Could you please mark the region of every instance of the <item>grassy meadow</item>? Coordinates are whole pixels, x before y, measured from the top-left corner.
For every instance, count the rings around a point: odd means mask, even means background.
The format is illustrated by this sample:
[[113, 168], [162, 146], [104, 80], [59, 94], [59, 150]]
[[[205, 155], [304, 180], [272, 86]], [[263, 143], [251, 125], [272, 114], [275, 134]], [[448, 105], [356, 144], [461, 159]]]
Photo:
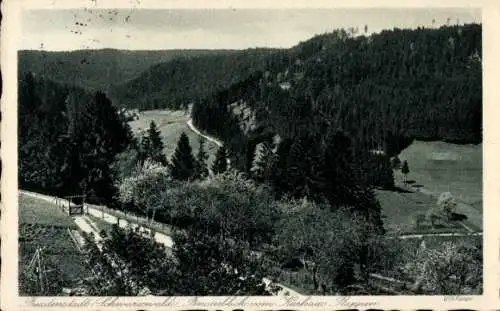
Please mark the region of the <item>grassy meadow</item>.
[[[161, 133], [164, 145], [164, 152], [169, 160], [175, 150], [179, 138], [182, 132], [186, 133], [190, 141], [191, 146], [193, 150], [193, 154], [196, 155], [198, 151], [199, 141], [199, 136], [191, 130], [189, 128], [186, 123], [190, 118], [189, 112], [182, 110], [153, 110], [149, 111], [144, 111], [139, 113], [139, 119], [129, 122], [132, 130], [136, 135], [148, 129], [151, 121], [154, 121]], [[215, 158], [215, 154], [218, 148], [216, 144], [207, 140], [205, 142], [205, 150], [209, 156], [208, 163], [211, 164]]]
[[382, 207], [382, 211], [386, 228], [390, 231], [398, 230], [407, 233], [446, 232], [461, 232], [466, 228], [458, 222], [449, 222], [438, 228], [425, 228], [425, 226], [420, 230], [415, 229], [414, 219], [416, 215], [423, 214], [437, 203], [437, 198], [441, 193], [449, 191], [458, 201], [457, 212], [466, 215], [468, 219], [462, 222], [469, 228], [479, 232], [482, 228], [482, 145], [459, 145], [442, 142], [433, 142], [415, 141], [399, 155], [401, 161], [408, 161], [410, 172], [408, 176], [409, 186], [403, 186], [403, 174], [398, 169], [394, 174], [396, 185], [401, 187], [404, 191], [391, 191], [377, 190], [376, 195]]
[[[442, 142], [430, 142], [416, 141], [398, 155], [402, 161], [407, 160], [410, 168], [410, 172], [408, 176], [408, 180], [414, 180], [416, 185], [421, 187], [433, 194], [438, 195], [443, 192], [450, 191], [454, 197], [479, 209], [482, 210], [482, 144], [476, 145], [459, 145]], [[403, 179], [399, 171], [395, 176], [395, 179], [400, 181]]]
[[[376, 190], [376, 195], [381, 205], [382, 211], [382, 215], [385, 227], [389, 232], [393, 232], [397, 231], [403, 234], [438, 233], [442, 233], [457, 232], [466, 233], [467, 231], [463, 225], [459, 221], [448, 222], [444, 222], [432, 228], [430, 223], [425, 222], [417, 228], [415, 222], [417, 215], [424, 215], [431, 208], [436, 205], [436, 200], [425, 194], [417, 192], [404, 192], [380, 190]], [[467, 226], [477, 230], [472, 224], [467, 224]]]

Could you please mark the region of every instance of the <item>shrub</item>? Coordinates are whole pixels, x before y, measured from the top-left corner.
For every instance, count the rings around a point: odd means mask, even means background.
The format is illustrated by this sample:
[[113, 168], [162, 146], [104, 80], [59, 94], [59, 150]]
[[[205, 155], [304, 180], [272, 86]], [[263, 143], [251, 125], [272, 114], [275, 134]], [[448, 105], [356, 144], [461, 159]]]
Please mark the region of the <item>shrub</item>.
[[221, 231], [225, 234], [235, 238], [247, 241], [253, 245], [257, 245], [265, 242], [269, 242], [274, 232], [275, 223], [279, 217], [279, 212], [278, 207], [271, 192], [265, 186], [256, 184], [252, 181], [246, 178], [240, 173], [231, 170], [221, 174], [217, 175], [205, 181], [201, 182], [193, 195], [200, 201], [195, 203], [198, 208], [197, 214], [203, 224], [211, 230]]
[[448, 241], [443, 243], [441, 247], [437, 248], [427, 248], [422, 245], [413, 258], [405, 265], [405, 273], [415, 280], [414, 290], [422, 289], [435, 294], [448, 295], [473, 294], [480, 294], [482, 290], [482, 248], [480, 244], [476, 245], [470, 242], [461, 241], [459, 242], [452, 242]]
[[115, 161], [113, 163], [112, 168], [117, 180], [122, 180], [132, 175], [134, 172], [138, 162], [139, 153], [134, 148], [130, 148], [118, 154]]
[[176, 184], [168, 173], [167, 168], [149, 161], [145, 161], [142, 165], [137, 166], [133, 175], [122, 180], [118, 187], [118, 199], [123, 205], [132, 207], [137, 211], [147, 214], [149, 211], [153, 211], [164, 207], [164, 203], [161, 199], [163, 193]]
[[279, 223], [279, 230], [275, 240], [281, 259], [292, 258], [298, 256], [304, 261], [312, 261], [312, 269], [309, 270], [313, 277], [314, 290], [318, 291], [321, 285], [324, 294], [336, 292], [355, 282], [357, 278], [366, 281], [368, 272], [383, 268], [388, 268], [392, 265], [387, 254], [393, 254], [387, 251], [390, 247], [390, 243], [384, 241], [382, 236], [378, 234], [376, 228], [354, 212], [346, 208], [339, 209], [333, 212], [326, 206], [321, 206], [306, 200], [282, 202], [282, 209], [289, 205], [286, 213]]
[[450, 192], [443, 192], [439, 197], [437, 201], [437, 205], [442, 212], [443, 212], [450, 218], [452, 214], [456, 212], [457, 203], [455, 199]]

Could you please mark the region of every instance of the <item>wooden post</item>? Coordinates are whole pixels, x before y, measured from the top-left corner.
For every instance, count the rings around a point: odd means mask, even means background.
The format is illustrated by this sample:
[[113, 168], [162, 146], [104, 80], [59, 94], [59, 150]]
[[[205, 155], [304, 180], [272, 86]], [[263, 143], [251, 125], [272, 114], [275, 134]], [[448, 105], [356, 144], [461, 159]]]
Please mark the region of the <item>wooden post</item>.
[[82, 199], [82, 205], [80, 210], [82, 215], [86, 214], [85, 213], [84, 209], [85, 207], [85, 201], [86, 197], [84, 193], [82, 196], [83, 196]]

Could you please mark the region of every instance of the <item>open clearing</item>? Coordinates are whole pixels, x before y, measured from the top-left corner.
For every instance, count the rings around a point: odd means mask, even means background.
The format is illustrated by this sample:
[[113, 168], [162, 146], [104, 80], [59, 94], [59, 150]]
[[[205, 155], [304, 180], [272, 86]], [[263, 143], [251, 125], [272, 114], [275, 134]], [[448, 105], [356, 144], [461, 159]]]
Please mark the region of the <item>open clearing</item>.
[[[22, 273], [29, 264], [38, 247], [42, 249], [42, 256], [48, 270], [47, 277], [52, 280], [55, 278], [59, 280], [64, 287], [72, 287], [77, 279], [88, 276], [90, 272], [84, 262], [84, 256], [79, 252], [70, 235], [67, 229], [78, 229], [72, 218], [55, 205], [45, 201], [30, 197], [21, 194], [19, 197], [19, 273], [22, 281]], [[20, 294], [25, 294], [21, 285]]]
[[[401, 161], [407, 160], [410, 168], [410, 172], [408, 176], [408, 180], [414, 180], [416, 185], [435, 195], [439, 195], [443, 192], [451, 192], [453, 196], [460, 200], [473, 206], [481, 211], [482, 209], [482, 144], [476, 145], [459, 145], [442, 142], [431, 142], [415, 141], [399, 155]], [[402, 176], [399, 171], [395, 176], [397, 181], [402, 181]]]
[[[149, 111], [144, 111], [139, 113], [139, 119], [129, 122], [132, 130], [136, 135], [148, 129], [151, 121], [154, 121], [161, 133], [164, 145], [164, 152], [168, 159], [170, 159], [175, 150], [177, 143], [182, 132], [185, 132], [189, 139], [194, 155], [196, 155], [198, 151], [199, 141], [199, 136], [195, 133], [187, 126], [187, 122], [190, 118], [190, 115], [188, 111], [180, 110], [153, 110]], [[218, 148], [216, 144], [207, 140], [205, 142], [205, 150], [209, 156], [208, 161], [210, 166], [215, 158], [215, 154]]]
[[403, 234], [416, 233], [438, 233], [451, 232], [468, 233], [466, 226], [475, 231], [481, 231], [481, 227], [476, 225], [468, 220], [461, 221], [463, 224], [457, 221], [449, 222], [444, 222], [440, 225], [433, 228], [427, 223], [423, 223], [421, 227], [417, 229], [414, 223], [415, 217], [417, 214], [424, 215], [431, 208], [437, 205], [436, 200], [432, 197], [423, 193], [417, 192], [404, 192], [381, 190], [375, 190], [376, 196], [381, 205], [383, 221], [387, 230], [391, 232], [399, 231]]
[[[400, 230], [406, 233], [413, 232], [463, 232], [468, 227], [470, 231], [482, 231], [482, 145], [458, 145], [442, 142], [431, 142], [415, 141], [399, 155], [401, 161], [407, 160], [410, 168], [407, 180], [413, 182], [408, 187], [403, 185], [403, 176], [400, 170], [395, 171], [395, 181], [398, 186], [412, 191], [389, 191], [377, 190], [376, 195], [381, 205], [386, 227], [389, 231]], [[431, 208], [436, 206], [438, 196], [444, 192], [450, 192], [458, 200], [457, 213], [467, 216], [467, 220], [445, 224], [442, 228], [415, 230], [414, 220], [416, 214], [423, 214]]]

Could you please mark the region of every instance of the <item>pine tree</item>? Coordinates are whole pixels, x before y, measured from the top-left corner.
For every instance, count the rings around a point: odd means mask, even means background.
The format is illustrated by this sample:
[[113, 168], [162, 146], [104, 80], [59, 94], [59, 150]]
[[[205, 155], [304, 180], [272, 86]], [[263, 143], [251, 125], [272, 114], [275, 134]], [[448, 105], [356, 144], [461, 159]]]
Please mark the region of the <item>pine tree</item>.
[[172, 177], [179, 180], [189, 180], [194, 178], [195, 169], [196, 161], [193, 155], [188, 136], [183, 132], [181, 133], [176, 149], [169, 165]]
[[401, 162], [398, 156], [395, 156], [391, 161], [391, 165], [393, 169], [399, 169], [401, 166]]
[[282, 172], [282, 182], [288, 192], [293, 196], [299, 198], [309, 194], [309, 186], [307, 182], [309, 167], [307, 144], [305, 140], [300, 137], [296, 137], [291, 144], [289, 152], [286, 158], [286, 167]]
[[408, 162], [405, 160], [403, 163], [402, 168], [401, 166], [401, 171], [404, 175], [404, 181], [406, 185], [407, 182], [407, 176], [410, 171], [409, 168]]
[[368, 170], [374, 175], [371, 181], [372, 185], [381, 187], [385, 189], [393, 189], [394, 187], [393, 162], [392, 166], [389, 158], [385, 155], [373, 155], [371, 159], [375, 165]]
[[127, 129], [127, 125], [120, 119], [117, 110], [103, 92], [98, 92], [93, 96], [91, 101], [85, 104], [77, 120], [75, 127], [75, 131], [69, 139], [70, 146], [67, 147], [71, 151], [68, 155], [71, 175], [67, 176], [69, 181], [68, 185], [72, 184], [72, 192], [89, 191], [94, 190], [97, 196], [108, 199], [112, 198], [115, 188], [113, 184], [113, 174], [111, 166], [117, 155], [124, 150], [130, 144], [130, 138]]
[[[265, 140], [260, 146], [259, 150], [260, 152], [257, 158], [254, 162], [254, 165], [252, 169], [252, 175], [255, 180], [263, 182], [267, 182], [271, 181], [275, 173], [276, 169], [277, 161], [277, 157], [273, 151], [273, 144]], [[258, 151], [256, 147], [256, 153]]]
[[139, 153], [139, 159], [142, 163], [143, 162], [149, 157], [150, 151], [150, 145], [151, 145], [149, 137], [146, 131], [146, 133], [143, 134], [140, 140]]
[[212, 166], [212, 170], [214, 174], [219, 174], [225, 172], [227, 169], [227, 154], [226, 150], [224, 146], [221, 146], [217, 151], [215, 160]]
[[166, 157], [163, 153], [164, 146], [162, 141], [160, 132], [157, 127], [154, 121], [151, 121], [150, 126], [147, 132], [149, 139], [149, 145], [148, 156], [152, 161], [166, 165], [167, 161]]
[[199, 139], [199, 147], [198, 152], [196, 158], [196, 170], [195, 174], [196, 178], [203, 178], [207, 177], [209, 172], [208, 171], [207, 162], [208, 156], [205, 150], [205, 140], [202, 136]]

